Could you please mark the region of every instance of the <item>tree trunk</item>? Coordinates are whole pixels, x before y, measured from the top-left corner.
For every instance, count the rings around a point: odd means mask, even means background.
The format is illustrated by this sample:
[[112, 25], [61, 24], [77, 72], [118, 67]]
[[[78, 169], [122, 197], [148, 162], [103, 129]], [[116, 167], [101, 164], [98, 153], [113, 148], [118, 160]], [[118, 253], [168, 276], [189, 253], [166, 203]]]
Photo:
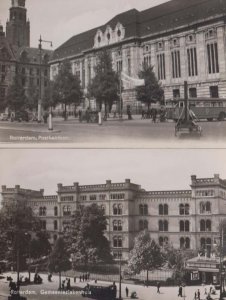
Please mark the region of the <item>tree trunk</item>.
[[107, 120], [107, 102], [106, 99], [104, 103], [105, 105], [105, 112], [104, 119]]
[[66, 122], [67, 118], [67, 106], [65, 102], [64, 113], [64, 119]]
[[149, 272], [147, 269], [147, 277], [146, 284], [148, 287], [149, 276], [148, 278]]
[[59, 272], [59, 288], [61, 291], [61, 272]]

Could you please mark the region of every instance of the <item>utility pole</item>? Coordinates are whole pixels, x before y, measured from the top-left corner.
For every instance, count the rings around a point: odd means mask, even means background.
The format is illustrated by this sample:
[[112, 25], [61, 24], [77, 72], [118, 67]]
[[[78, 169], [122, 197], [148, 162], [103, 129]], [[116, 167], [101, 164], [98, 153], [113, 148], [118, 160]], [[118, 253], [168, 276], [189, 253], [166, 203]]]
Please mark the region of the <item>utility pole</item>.
[[39, 64], [39, 93], [38, 110], [38, 123], [41, 123], [42, 107], [42, 44], [43, 42], [48, 43], [49, 43], [52, 48], [52, 41], [48, 41], [42, 40], [42, 38], [40, 34], [39, 45], [39, 53], [40, 57]]
[[122, 300], [121, 295], [121, 283], [122, 285], [121, 278], [122, 280], [121, 271], [121, 265], [122, 251], [120, 251], [120, 255], [119, 259], [120, 257], [119, 264], [119, 300]]

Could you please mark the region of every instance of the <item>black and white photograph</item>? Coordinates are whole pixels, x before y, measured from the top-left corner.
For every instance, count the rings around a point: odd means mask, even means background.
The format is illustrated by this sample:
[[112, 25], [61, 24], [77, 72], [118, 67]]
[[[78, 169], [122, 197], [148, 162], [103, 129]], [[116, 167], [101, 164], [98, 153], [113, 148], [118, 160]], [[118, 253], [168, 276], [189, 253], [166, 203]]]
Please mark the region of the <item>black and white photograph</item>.
[[71, 297], [75, 299], [148, 299], [170, 300], [179, 297], [189, 299], [222, 299], [225, 295], [225, 267], [226, 179], [225, 150], [171, 149], [139, 149], [135, 150], [109, 149], [54, 149], [9, 149], [1, 151], [0, 161], [5, 171], [0, 175], [1, 193], [0, 226], [0, 297], [5, 300], [11, 294], [11, 299], [67, 299]]
[[176, 145], [184, 147], [225, 147], [226, 115], [226, 56], [225, 27], [226, 5], [225, 0], [140, 0], [117, 0], [113, 1], [93, 0], [10, 0], [1, 0], [0, 10], [0, 144], [20, 144], [24, 145], [51, 144], [56, 145], [71, 144], [76, 148], [150, 148], [157, 142], [163, 147]]

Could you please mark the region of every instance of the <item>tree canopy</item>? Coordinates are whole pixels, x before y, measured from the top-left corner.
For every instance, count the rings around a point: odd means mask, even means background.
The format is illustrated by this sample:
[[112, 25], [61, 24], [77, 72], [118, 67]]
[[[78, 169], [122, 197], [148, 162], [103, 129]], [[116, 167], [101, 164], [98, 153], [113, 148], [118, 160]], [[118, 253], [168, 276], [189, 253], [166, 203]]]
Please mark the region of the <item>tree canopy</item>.
[[21, 83], [20, 79], [16, 76], [15, 76], [13, 81], [11, 85], [9, 86], [5, 101], [4, 106], [9, 108], [11, 110], [15, 111], [19, 111], [24, 109], [27, 108], [28, 100], [25, 94], [25, 90], [21, 84]]
[[150, 237], [150, 236], [147, 230], [140, 232], [136, 238], [135, 239], [133, 248], [130, 252], [128, 263], [128, 267], [130, 271], [136, 274], [138, 274], [142, 271], [147, 271], [147, 282], [148, 280], [148, 271], [151, 271], [159, 268], [164, 264], [165, 260], [164, 256], [158, 244]]
[[67, 59], [60, 64], [58, 73], [54, 79], [53, 88], [53, 102], [55, 105], [61, 103], [59, 104], [64, 104], [65, 109], [64, 114], [65, 112], [65, 119], [66, 117], [67, 109], [67, 105], [73, 104], [78, 106], [81, 101], [83, 94], [81, 87], [80, 80], [77, 76], [73, 75], [72, 70], [71, 64]]
[[[31, 247], [31, 257], [35, 258], [47, 255], [50, 249], [50, 245], [47, 238], [48, 237], [44, 238], [44, 233], [41, 233], [41, 224], [39, 218], [34, 215], [32, 209], [27, 205], [26, 201], [18, 200], [14, 202], [8, 203], [1, 208], [0, 213], [0, 233], [1, 249], [7, 250], [3, 253], [1, 250], [1, 259], [7, 260], [14, 265], [17, 265], [17, 270], [19, 274], [20, 266], [25, 266], [26, 262], [26, 258], [28, 258], [29, 244], [30, 243], [30, 247], [35, 239], [37, 248], [34, 253]], [[19, 256], [19, 267], [17, 264]]]
[[66, 250], [66, 246], [63, 237], [59, 237], [56, 241], [54, 245], [53, 249], [49, 257], [49, 262], [48, 267], [51, 272], [54, 272], [59, 273], [59, 288], [61, 288], [61, 272], [69, 270], [71, 268], [71, 264]]
[[69, 252], [71, 253], [74, 265], [78, 264], [77, 263], [86, 265], [89, 263], [94, 263], [109, 262], [113, 259], [110, 253], [110, 247], [107, 238], [103, 235], [106, 228], [107, 222], [102, 209], [95, 204], [90, 205], [92, 206], [81, 207], [74, 213], [69, 234]]
[[112, 63], [111, 54], [106, 50], [102, 50], [97, 57], [97, 64], [95, 68], [95, 75], [90, 84], [88, 88], [89, 95], [95, 98], [100, 111], [101, 111], [103, 102], [105, 105], [105, 113], [107, 113], [107, 106], [110, 112], [113, 102], [119, 100], [119, 78], [118, 74], [114, 71], [112, 67]]
[[145, 64], [143, 64], [143, 68], [139, 73], [138, 75], [140, 79], [144, 79], [145, 83], [145, 85], [144, 86], [140, 86], [136, 88], [137, 94], [137, 99], [142, 102], [148, 105], [148, 110], [151, 104], [152, 103], [156, 103], [156, 101], [162, 101], [163, 96], [164, 92], [159, 82], [156, 77], [152, 66], [148, 66]]

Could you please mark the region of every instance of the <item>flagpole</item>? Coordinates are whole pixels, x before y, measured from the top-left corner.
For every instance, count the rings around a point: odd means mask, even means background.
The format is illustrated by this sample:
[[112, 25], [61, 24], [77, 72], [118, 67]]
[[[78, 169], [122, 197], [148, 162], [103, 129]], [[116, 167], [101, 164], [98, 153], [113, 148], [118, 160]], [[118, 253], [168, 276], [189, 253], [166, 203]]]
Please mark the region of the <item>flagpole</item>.
[[122, 118], [122, 72], [120, 72], [120, 116], [119, 116], [121, 120]]

